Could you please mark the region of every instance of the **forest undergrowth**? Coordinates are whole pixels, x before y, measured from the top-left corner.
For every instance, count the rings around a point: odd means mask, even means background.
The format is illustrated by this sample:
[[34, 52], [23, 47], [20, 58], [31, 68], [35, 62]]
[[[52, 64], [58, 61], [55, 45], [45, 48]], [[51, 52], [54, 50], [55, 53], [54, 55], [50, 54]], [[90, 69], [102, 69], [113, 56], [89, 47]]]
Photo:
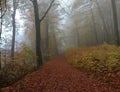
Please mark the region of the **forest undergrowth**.
[[2, 89], [2, 92], [120, 92], [120, 47], [115, 46], [113, 45], [103, 44], [103, 45], [85, 48], [71, 48], [66, 51], [64, 55], [65, 56], [61, 55], [44, 64], [40, 69], [29, 74], [20, 80], [8, 87]]
[[66, 61], [65, 57], [61, 56], [59, 56], [54, 59], [50, 61], [43, 65], [43, 67], [32, 73], [27, 75], [25, 78], [20, 81], [19, 81], [12, 85], [3, 89], [2, 91], [5, 92], [120, 92], [120, 89], [117, 89], [110, 86], [105, 83], [102, 82], [97, 80], [93, 77], [88, 76], [87, 72], [79, 71], [78, 69], [74, 68], [66, 62]]
[[73, 66], [74, 67], [81, 71], [87, 72], [87, 73], [89, 77], [93, 77], [100, 81], [105, 83], [109, 85], [114, 88], [119, 89], [120, 89], [120, 47], [118, 47], [114, 45], [103, 44], [103, 45], [96, 46], [92, 47], [82, 48], [71, 48], [66, 51], [65, 56], [67, 60], [67, 62]]

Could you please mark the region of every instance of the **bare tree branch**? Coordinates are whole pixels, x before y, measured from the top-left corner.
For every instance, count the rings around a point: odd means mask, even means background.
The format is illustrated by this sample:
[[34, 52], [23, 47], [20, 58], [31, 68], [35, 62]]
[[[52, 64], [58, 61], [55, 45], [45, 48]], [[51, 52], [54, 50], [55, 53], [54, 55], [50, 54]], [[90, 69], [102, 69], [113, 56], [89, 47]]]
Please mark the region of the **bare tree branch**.
[[48, 8], [44, 14], [39, 21], [41, 22], [46, 16], [49, 11], [51, 8], [55, 0], [52, 0]]

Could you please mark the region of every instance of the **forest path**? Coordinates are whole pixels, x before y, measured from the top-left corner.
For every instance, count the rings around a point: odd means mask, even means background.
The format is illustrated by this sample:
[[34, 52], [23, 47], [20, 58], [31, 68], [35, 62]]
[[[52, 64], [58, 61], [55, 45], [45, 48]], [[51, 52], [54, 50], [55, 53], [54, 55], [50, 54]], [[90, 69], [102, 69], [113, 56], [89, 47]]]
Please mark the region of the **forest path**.
[[40, 69], [30, 74], [22, 81], [18, 84], [14, 84], [11, 88], [10, 86], [11, 91], [8, 92], [117, 92], [119, 91], [115, 91], [106, 85], [104, 84], [102, 84], [96, 80], [87, 76], [87, 74], [76, 69], [71, 66], [67, 63], [65, 58], [62, 56], [60, 56], [43, 65], [42, 69]]

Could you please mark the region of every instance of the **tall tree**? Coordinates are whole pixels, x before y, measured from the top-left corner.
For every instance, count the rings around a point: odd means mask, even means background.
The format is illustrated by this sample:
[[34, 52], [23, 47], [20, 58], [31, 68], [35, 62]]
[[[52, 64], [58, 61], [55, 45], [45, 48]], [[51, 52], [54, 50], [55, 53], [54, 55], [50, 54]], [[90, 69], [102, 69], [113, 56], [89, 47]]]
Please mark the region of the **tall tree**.
[[[5, 14], [7, 10], [6, 0], [1, 0], [3, 1], [0, 0], [0, 47], [2, 43], [1, 42], [2, 39], [1, 38], [2, 31], [3, 19], [2, 21], [4, 14], [5, 16]], [[0, 52], [0, 70], [1, 68], [1, 50]]]
[[[104, 17], [100, 6], [98, 0], [95, 0], [98, 10], [100, 16], [103, 24], [103, 28], [105, 32], [104, 33], [103, 39], [104, 37], [103, 41], [106, 42], [110, 41], [109, 40], [108, 37], [108, 33], [107, 26], [105, 25], [107, 25], [105, 21], [105, 18]], [[105, 35], [105, 33], [106, 33], [106, 34]]]
[[[6, 6], [6, 0], [2, 1], [4, 0], [0, 0], [0, 47], [2, 43], [1, 44], [1, 40], [2, 28], [2, 19], [5, 14], [7, 9]], [[1, 50], [0, 52], [0, 71], [1, 69]], [[1, 86], [0, 88], [0, 92], [3, 92], [1, 90]]]
[[46, 23], [46, 41], [45, 39], [46, 45], [45, 43], [46, 46], [45, 47], [47, 51], [49, 47], [49, 22], [48, 24], [49, 20], [49, 16], [47, 16]]
[[95, 20], [95, 19], [93, 11], [92, 4], [91, 0], [90, 0], [91, 4], [90, 6], [90, 10], [92, 15], [93, 24], [95, 36], [96, 40], [96, 44], [100, 43], [99, 42], [98, 38], [96, 25]]
[[111, 0], [112, 7], [113, 15], [114, 28], [116, 39], [117, 46], [118, 45], [120, 45], [119, 38], [119, 33], [118, 22], [117, 13], [116, 0]]
[[41, 28], [40, 27], [41, 23], [46, 16], [50, 9], [51, 9], [52, 5], [53, 4], [55, 0], [52, 0], [49, 6], [44, 14], [40, 19], [39, 16], [39, 11], [38, 4], [37, 0], [29, 0], [32, 1], [34, 9], [35, 22], [36, 34], [36, 48], [37, 62], [37, 67], [39, 68], [40, 65], [42, 65], [42, 57], [41, 44], [41, 29], [40, 31]]
[[14, 59], [14, 54], [15, 46], [15, 42], [16, 30], [16, 23], [15, 19], [17, 7], [18, 2], [15, 0], [13, 0], [13, 9], [12, 20], [13, 32], [12, 40], [11, 53], [11, 59]]

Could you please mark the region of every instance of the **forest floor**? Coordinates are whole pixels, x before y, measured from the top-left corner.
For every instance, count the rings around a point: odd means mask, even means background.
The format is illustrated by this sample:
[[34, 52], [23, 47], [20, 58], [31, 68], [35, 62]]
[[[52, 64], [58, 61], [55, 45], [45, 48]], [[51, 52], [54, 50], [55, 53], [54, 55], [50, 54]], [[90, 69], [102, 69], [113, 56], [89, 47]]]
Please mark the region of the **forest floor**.
[[5, 88], [3, 92], [120, 92], [120, 89], [117, 89], [113, 88], [105, 83], [99, 81], [92, 76], [91, 76], [84, 72], [82, 72], [74, 68], [70, 65], [69, 65], [64, 57], [65, 56], [59, 56], [57, 57], [49, 62], [48, 62], [41, 67], [40, 69], [32, 73], [27, 75], [24, 79], [16, 83], [10, 87]]

